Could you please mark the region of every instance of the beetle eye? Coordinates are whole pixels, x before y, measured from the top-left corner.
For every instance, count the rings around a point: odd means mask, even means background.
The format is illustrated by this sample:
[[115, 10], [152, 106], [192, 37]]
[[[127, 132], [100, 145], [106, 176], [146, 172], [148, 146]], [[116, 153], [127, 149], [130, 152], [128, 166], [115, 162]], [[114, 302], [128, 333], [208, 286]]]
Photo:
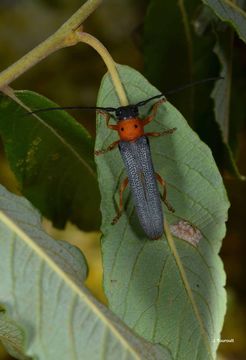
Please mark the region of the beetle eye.
[[134, 127], [137, 128], [138, 128], [138, 125], [135, 124]]
[[124, 131], [124, 128], [122, 126], [121, 131]]

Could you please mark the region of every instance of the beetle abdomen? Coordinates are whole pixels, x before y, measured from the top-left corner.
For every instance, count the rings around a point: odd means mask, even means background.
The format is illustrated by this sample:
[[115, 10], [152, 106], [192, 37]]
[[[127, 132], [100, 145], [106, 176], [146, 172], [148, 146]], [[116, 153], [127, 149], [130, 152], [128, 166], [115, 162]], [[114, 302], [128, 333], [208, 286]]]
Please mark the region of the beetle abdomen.
[[147, 236], [151, 239], [157, 239], [161, 237], [163, 233], [163, 214], [161, 200], [157, 184], [156, 177], [153, 167], [148, 140], [145, 136], [143, 136], [133, 142], [120, 141], [119, 147], [126, 169], [133, 198], [139, 220], [141, 225]]

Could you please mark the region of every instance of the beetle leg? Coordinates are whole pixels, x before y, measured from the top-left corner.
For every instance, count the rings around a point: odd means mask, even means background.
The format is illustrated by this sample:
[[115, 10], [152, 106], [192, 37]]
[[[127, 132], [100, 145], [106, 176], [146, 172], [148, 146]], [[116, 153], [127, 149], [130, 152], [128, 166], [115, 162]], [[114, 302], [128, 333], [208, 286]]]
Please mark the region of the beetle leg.
[[175, 130], [176, 132], [177, 128], [171, 128], [173, 129], [168, 129], [162, 132], [154, 132], [144, 133], [145, 136], [151, 136], [156, 137], [172, 134]]
[[119, 208], [117, 214], [114, 219], [113, 219], [111, 224], [113, 225], [117, 223], [119, 219], [122, 214], [123, 210], [123, 193], [127, 186], [129, 181], [128, 178], [125, 178], [120, 187], [120, 195]]
[[117, 125], [113, 125], [109, 124], [109, 121], [112, 116], [110, 113], [105, 112], [101, 110], [98, 110], [96, 111], [98, 115], [99, 114], [103, 116], [106, 122], [107, 127], [113, 130], [118, 130], [118, 126]]
[[148, 117], [143, 120], [143, 126], [144, 126], [152, 121], [155, 117], [157, 113], [158, 107], [165, 102], [166, 102], [166, 99], [162, 99], [160, 100], [153, 105], [151, 113]]
[[175, 210], [170, 204], [167, 200], [166, 198], [167, 196], [166, 183], [164, 179], [157, 173], [156, 174], [155, 172], [157, 179], [163, 188], [163, 192], [162, 199], [169, 211], [174, 212], [175, 212]]
[[112, 150], [119, 144], [120, 140], [118, 140], [114, 142], [105, 149], [97, 150], [95, 150], [94, 154], [97, 155], [101, 155]]

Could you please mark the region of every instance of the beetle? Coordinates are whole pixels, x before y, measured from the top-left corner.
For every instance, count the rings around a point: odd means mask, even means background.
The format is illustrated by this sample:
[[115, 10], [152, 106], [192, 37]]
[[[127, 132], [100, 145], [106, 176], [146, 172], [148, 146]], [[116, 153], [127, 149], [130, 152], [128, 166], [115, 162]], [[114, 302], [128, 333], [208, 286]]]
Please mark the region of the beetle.
[[[162, 235], [164, 230], [164, 218], [161, 201], [162, 199], [169, 211], [174, 212], [173, 208], [167, 200], [167, 193], [165, 180], [158, 174], [154, 170], [148, 137], [157, 137], [172, 134], [177, 128], [168, 129], [162, 132], [144, 132], [144, 127], [154, 119], [157, 113], [158, 107], [166, 101], [164, 94], [159, 94], [152, 97], [134, 104], [123, 106], [117, 108], [111, 107], [85, 107], [77, 106], [55, 107], [35, 110], [27, 114], [35, 114], [43, 111], [56, 110], [71, 110], [76, 109], [91, 110], [95, 110], [105, 118], [106, 125], [109, 129], [117, 131], [119, 136], [119, 140], [115, 141], [105, 149], [95, 150], [95, 155], [102, 155], [114, 149], [118, 146], [127, 172], [127, 176], [120, 186], [120, 195], [119, 206], [117, 214], [111, 224], [116, 224], [123, 212], [123, 195], [124, 191], [129, 184], [131, 190], [139, 221], [144, 231], [149, 238], [153, 240], [159, 239]], [[174, 90], [165, 92], [165, 94], [171, 94], [185, 89], [191, 86], [201, 84], [210, 81], [219, 80], [224, 78], [219, 76], [196, 81], [179, 87]], [[159, 99], [153, 106], [151, 114], [144, 119], [139, 118], [139, 108], [152, 100]], [[113, 111], [116, 117], [116, 124], [108, 124], [112, 116]], [[163, 194], [160, 195], [157, 184], [157, 180], [163, 188]]]
[[[168, 129], [162, 132], [145, 132], [143, 128], [154, 119], [157, 113], [158, 107], [167, 100], [162, 95], [158, 95], [133, 105], [122, 106], [117, 108], [105, 108], [97, 109], [97, 112], [105, 118], [106, 126], [110, 129], [118, 132], [119, 139], [111, 144], [105, 149], [95, 151], [95, 155], [101, 155], [118, 147], [126, 169], [127, 175], [120, 187], [120, 197], [119, 206], [117, 214], [111, 223], [116, 224], [123, 212], [123, 195], [124, 191], [129, 184], [139, 221], [146, 235], [153, 240], [158, 239], [162, 236], [164, 227], [164, 218], [161, 201], [162, 199], [169, 211], [174, 212], [173, 208], [167, 200], [166, 181], [158, 174], [154, 170], [148, 137], [157, 137], [172, 134], [177, 128]], [[139, 107], [146, 104], [151, 99], [162, 96], [162, 99], [154, 104], [150, 115], [143, 119], [139, 118]], [[115, 112], [117, 124], [109, 124], [112, 110]], [[161, 196], [158, 189], [157, 180], [163, 188], [163, 195]]]

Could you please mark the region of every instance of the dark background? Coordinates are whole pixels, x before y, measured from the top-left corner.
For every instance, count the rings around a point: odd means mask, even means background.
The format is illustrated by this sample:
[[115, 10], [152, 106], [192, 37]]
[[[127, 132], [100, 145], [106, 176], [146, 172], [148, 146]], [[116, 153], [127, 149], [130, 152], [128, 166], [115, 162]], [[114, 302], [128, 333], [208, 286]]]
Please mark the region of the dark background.
[[[246, 244], [244, 222], [246, 210], [246, 183], [235, 178], [223, 161], [223, 147], [219, 142], [218, 131], [202, 126], [190, 120], [190, 122], [204, 140], [207, 140], [206, 131], [212, 133], [213, 141], [209, 144], [212, 148], [215, 157], [224, 179], [231, 205], [227, 227], [228, 231], [222, 247], [221, 254], [227, 275], [228, 309], [221, 339], [234, 339], [234, 343], [220, 344], [219, 352], [223, 359], [246, 359], [246, 300], [245, 264]], [[11, 85], [16, 89], [28, 89], [33, 90], [46, 96], [61, 105], [95, 105], [101, 78], [106, 71], [105, 66], [96, 52], [83, 43], [74, 47], [62, 50], [50, 56], [23, 75]], [[0, 0], [0, 70], [3, 70], [51, 34], [81, 5], [82, 1], [78, 0], [38, 0], [34, 1], [24, 0]], [[106, 0], [100, 7], [85, 23], [85, 30], [96, 36], [108, 49], [116, 62], [129, 65], [142, 72], [157, 85], [149, 70], [149, 60], [146, 60], [146, 50], [143, 35], [144, 23], [149, 0]], [[165, 89], [173, 88], [184, 82], [179, 80], [179, 76], [185, 79], [185, 74], [179, 75], [178, 69], [182, 68], [183, 59], [176, 53], [177, 49], [173, 45], [172, 54], [165, 54], [170, 57], [169, 66], [163, 64], [162, 84]], [[245, 112], [243, 113], [244, 121], [235, 135], [235, 155], [240, 173], [246, 174]], [[16, 191], [16, 183], [4, 158], [3, 147], [0, 143], [0, 182], [10, 189]], [[189, 112], [186, 100], [190, 90], [168, 99], [186, 115], [189, 122]], [[93, 114], [83, 114], [76, 112], [75, 116], [78, 121], [84, 124], [93, 135], [95, 134], [95, 120]], [[240, 41], [235, 39], [235, 54], [241, 58], [241, 66], [246, 64], [246, 58], [245, 49]], [[0, 360], [10, 359], [1, 348], [0, 353]], [[215, 59], [210, 68], [214, 72], [219, 67]], [[175, 28], [170, 28], [170, 38], [175, 37]], [[204, 98], [204, 102], [212, 100]], [[238, 74], [236, 68], [233, 74]]]

